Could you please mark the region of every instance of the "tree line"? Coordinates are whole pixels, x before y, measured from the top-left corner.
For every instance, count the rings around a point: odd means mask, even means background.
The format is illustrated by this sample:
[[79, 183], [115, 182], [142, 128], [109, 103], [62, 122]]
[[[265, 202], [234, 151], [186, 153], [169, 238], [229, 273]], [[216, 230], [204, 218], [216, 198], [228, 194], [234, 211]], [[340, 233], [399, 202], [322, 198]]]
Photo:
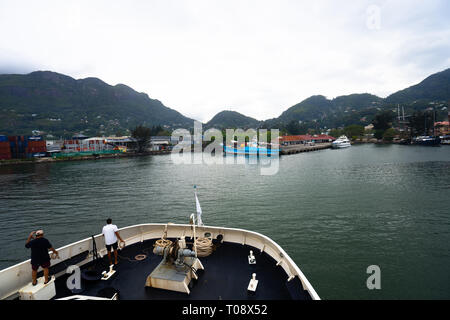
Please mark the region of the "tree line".
[[[328, 134], [336, 138], [343, 135], [353, 140], [362, 138], [367, 134], [373, 134], [373, 137], [379, 140], [392, 141], [397, 135], [404, 139], [409, 139], [412, 137], [422, 135], [434, 135], [433, 126], [435, 119], [434, 110], [415, 110], [407, 119], [404, 123], [396, 122], [396, 114], [391, 110], [385, 110], [377, 113], [374, 117], [372, 123], [374, 129], [366, 130], [364, 126], [355, 124], [349, 125], [343, 128], [335, 128], [330, 130]], [[309, 123], [292, 120], [284, 127], [283, 133], [290, 135], [319, 134], [321, 130], [316, 128]], [[393, 127], [404, 128], [402, 133]]]

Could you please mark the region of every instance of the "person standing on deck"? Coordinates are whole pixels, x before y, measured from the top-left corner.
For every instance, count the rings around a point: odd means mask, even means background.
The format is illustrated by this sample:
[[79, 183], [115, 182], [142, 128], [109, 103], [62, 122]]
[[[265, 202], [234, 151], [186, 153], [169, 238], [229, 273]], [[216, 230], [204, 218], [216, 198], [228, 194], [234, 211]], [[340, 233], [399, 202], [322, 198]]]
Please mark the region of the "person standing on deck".
[[106, 220], [107, 224], [107, 225], [103, 226], [102, 233], [105, 239], [105, 243], [106, 245], [109, 262], [110, 266], [112, 264], [111, 253], [111, 247], [114, 251], [114, 254], [115, 260], [114, 264], [117, 265], [118, 264], [117, 260], [118, 254], [117, 249], [118, 247], [117, 238], [119, 238], [121, 242], [125, 243], [119, 234], [117, 226], [112, 224], [112, 220], [113, 219], [109, 218]]
[[26, 248], [31, 248], [31, 254], [32, 276], [32, 284], [35, 285], [37, 284], [37, 271], [40, 265], [44, 271], [44, 284], [48, 283], [49, 270], [50, 264], [50, 257], [47, 251], [51, 250], [56, 256], [59, 253], [54, 249], [50, 243], [44, 236], [44, 230], [38, 230], [35, 232], [31, 232], [29, 236], [25, 245]]

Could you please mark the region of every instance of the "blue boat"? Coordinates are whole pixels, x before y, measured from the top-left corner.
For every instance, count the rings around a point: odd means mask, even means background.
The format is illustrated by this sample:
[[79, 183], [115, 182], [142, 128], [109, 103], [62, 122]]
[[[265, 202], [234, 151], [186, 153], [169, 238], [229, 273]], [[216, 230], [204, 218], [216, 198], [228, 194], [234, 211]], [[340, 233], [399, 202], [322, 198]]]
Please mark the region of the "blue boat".
[[249, 142], [245, 144], [241, 144], [241, 146], [237, 146], [237, 141], [232, 141], [230, 142], [236, 146], [224, 145], [224, 150], [226, 154], [237, 155], [268, 156], [279, 155], [280, 152], [278, 144], [273, 144], [267, 143], [263, 144], [256, 141]]

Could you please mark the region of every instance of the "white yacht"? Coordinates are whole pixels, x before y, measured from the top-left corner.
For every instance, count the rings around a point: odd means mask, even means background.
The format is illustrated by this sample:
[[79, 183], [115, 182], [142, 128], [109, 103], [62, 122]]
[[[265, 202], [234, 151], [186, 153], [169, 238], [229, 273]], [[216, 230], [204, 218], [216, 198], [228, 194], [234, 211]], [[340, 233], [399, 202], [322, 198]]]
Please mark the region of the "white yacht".
[[440, 139], [440, 143], [444, 145], [450, 145], [450, 135], [443, 135], [445, 136], [441, 136]]
[[332, 142], [332, 148], [338, 149], [342, 148], [346, 148], [351, 146], [350, 140], [344, 135], [342, 136], [339, 137], [339, 138]]

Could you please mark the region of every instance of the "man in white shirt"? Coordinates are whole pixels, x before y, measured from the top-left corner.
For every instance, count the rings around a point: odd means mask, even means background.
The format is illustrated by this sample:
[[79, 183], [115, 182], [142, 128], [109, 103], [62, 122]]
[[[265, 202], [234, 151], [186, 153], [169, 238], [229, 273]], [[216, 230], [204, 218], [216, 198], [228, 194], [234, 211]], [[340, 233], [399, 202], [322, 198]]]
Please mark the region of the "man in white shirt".
[[112, 224], [112, 219], [108, 218], [106, 221], [107, 225], [103, 226], [102, 233], [105, 239], [105, 243], [106, 245], [109, 262], [110, 266], [112, 264], [111, 255], [111, 249], [115, 250], [114, 251], [114, 254], [115, 260], [114, 264], [117, 265], [118, 261], [117, 260], [118, 254], [117, 249], [118, 247], [117, 238], [119, 238], [121, 242], [125, 243], [119, 234], [117, 226]]

